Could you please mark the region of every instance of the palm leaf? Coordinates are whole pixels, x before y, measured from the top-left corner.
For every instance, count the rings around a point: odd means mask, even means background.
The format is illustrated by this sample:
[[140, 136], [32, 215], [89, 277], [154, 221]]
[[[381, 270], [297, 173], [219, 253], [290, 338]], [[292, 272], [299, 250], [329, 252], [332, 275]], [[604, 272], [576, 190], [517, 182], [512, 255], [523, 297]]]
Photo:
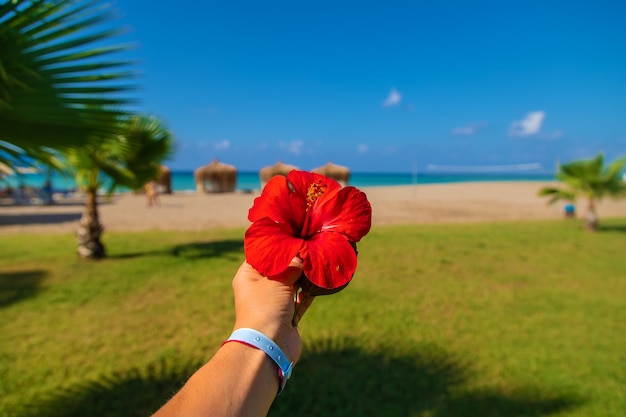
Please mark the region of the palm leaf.
[[575, 161], [560, 166], [556, 178], [563, 183], [563, 188], [551, 187], [545, 187], [539, 191], [539, 196], [548, 197], [550, 204], [560, 200], [566, 200], [573, 201], [580, 194], [588, 200], [588, 212], [586, 218], [586, 223], [588, 230], [596, 230], [598, 222], [594, 204], [605, 196], [610, 196], [615, 198], [626, 197], [626, 184], [621, 176], [626, 163], [626, 158], [619, 159], [604, 167], [604, 156], [600, 153], [594, 158]]
[[564, 189], [555, 187], [544, 187], [539, 191], [538, 195], [544, 197], [550, 197], [547, 204], [553, 204], [559, 201], [575, 201], [576, 197], [575, 193], [569, 190]]
[[106, 186], [110, 194], [119, 186], [135, 189], [141, 188], [146, 182], [157, 178], [160, 163], [173, 152], [173, 136], [157, 118], [145, 116], [122, 117], [114, 116], [107, 120], [115, 134], [91, 136], [87, 144], [79, 148], [73, 148], [66, 151], [67, 163], [72, 169], [77, 182], [81, 187], [94, 191]]
[[144, 116], [134, 116], [129, 120], [125, 130], [124, 137], [130, 147], [125, 159], [125, 163], [135, 176], [134, 181], [126, 185], [133, 189], [141, 188], [146, 182], [157, 179], [159, 172], [160, 163], [166, 158], [174, 152], [174, 141], [172, 133], [168, 130], [160, 120], [154, 117]]
[[[122, 106], [132, 102], [128, 92], [134, 88], [131, 81], [134, 77], [133, 64], [118, 60], [108, 60], [105, 56], [127, 50], [126, 45], [101, 46], [102, 42], [110, 41], [121, 32], [117, 29], [94, 31], [97, 25], [112, 19], [110, 7], [95, 0], [15, 0], [0, 7], [0, 138], [17, 146], [31, 148], [40, 146], [61, 147], [81, 144], [96, 132], [106, 133], [110, 127], [103, 113], [119, 113]], [[90, 104], [98, 104], [97, 110], [87, 109]]]
[[622, 181], [622, 172], [626, 164], [626, 158], [622, 158], [612, 162], [607, 168], [605, 175], [607, 180], [616, 181]]

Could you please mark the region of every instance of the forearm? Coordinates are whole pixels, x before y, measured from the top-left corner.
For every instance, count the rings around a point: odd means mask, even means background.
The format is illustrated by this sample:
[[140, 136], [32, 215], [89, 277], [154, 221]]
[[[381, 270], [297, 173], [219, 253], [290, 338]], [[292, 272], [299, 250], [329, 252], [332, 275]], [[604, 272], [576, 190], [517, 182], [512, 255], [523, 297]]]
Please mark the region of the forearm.
[[223, 345], [210, 361], [197, 371], [174, 397], [153, 416], [156, 417], [196, 417], [215, 416], [219, 417], [230, 416], [266, 416], [278, 390], [279, 383], [277, 366], [263, 351], [238, 343], [231, 342]]
[[294, 302], [294, 284], [301, 274], [301, 267], [291, 266], [283, 275], [272, 278], [264, 277], [244, 262], [233, 279], [235, 299], [236, 321], [234, 330], [252, 329], [271, 341], [279, 349], [270, 349], [271, 353], [265, 354], [267, 345], [263, 344], [257, 347], [256, 338], [248, 344], [246, 335], [241, 333], [223, 345], [211, 359], [192, 376], [182, 389], [152, 417], [203, 417], [207, 416], [226, 417], [265, 417], [279, 389], [279, 362], [282, 369], [281, 378], [289, 377], [293, 364], [297, 363], [301, 353], [302, 345], [297, 328], [292, 325], [295, 307]]

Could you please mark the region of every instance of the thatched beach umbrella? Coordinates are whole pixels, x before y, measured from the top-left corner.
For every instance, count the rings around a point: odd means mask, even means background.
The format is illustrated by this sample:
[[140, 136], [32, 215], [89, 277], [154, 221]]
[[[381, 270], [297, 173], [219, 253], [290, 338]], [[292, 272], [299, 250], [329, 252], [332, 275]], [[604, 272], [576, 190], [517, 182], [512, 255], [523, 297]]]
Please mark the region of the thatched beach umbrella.
[[207, 192], [206, 183], [209, 180], [211, 192], [234, 192], [236, 188], [237, 174], [237, 170], [235, 166], [219, 162], [216, 158], [210, 164], [197, 168], [194, 172], [196, 187], [197, 192], [202, 193]]
[[172, 176], [171, 171], [168, 166], [163, 165], [159, 165], [159, 172], [157, 180], [157, 184], [158, 184], [160, 188], [159, 192], [166, 194], [172, 194]]
[[333, 179], [337, 181], [344, 186], [348, 184], [350, 177], [351, 173], [350, 169], [344, 166], [339, 165], [328, 162], [326, 165], [312, 169], [312, 172], [320, 174], [328, 177]]
[[298, 170], [299, 168], [293, 165], [285, 164], [281, 161], [278, 161], [275, 165], [269, 166], [262, 168], [259, 172], [259, 176], [261, 184], [262, 189], [268, 181], [275, 175], [281, 175], [286, 176], [290, 171], [294, 170]]

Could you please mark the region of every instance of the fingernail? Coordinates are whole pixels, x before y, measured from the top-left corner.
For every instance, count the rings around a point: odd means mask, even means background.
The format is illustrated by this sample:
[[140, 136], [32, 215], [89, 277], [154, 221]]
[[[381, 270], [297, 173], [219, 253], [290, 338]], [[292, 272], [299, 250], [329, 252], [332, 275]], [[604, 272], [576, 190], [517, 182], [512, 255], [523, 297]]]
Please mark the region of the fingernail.
[[289, 265], [291, 267], [296, 267], [300, 268], [303, 266], [303, 262], [301, 258], [297, 257], [294, 257], [291, 261]]

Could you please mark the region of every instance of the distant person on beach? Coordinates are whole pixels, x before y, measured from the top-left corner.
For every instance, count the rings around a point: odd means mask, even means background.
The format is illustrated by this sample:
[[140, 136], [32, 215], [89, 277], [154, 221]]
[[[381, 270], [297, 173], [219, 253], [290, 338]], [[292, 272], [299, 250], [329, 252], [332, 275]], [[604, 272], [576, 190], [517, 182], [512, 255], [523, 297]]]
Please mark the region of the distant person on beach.
[[147, 201], [147, 206], [150, 207], [155, 206], [159, 206], [160, 204], [158, 193], [156, 185], [154, 181], [149, 181], [145, 186], [146, 195]]
[[[293, 325], [294, 315], [297, 306], [298, 316], [294, 321], [298, 322], [311, 303], [294, 304], [295, 284], [302, 272], [302, 261], [295, 257], [289, 268], [279, 276], [270, 278], [262, 276], [248, 264], [244, 262], [236, 273], [232, 282], [235, 304], [235, 319], [234, 330], [229, 339], [223, 343], [215, 355], [192, 376], [180, 391], [161, 408], [152, 417], [216, 416], [245, 416], [256, 417], [266, 416], [272, 403], [290, 376], [292, 367], [299, 359], [303, 348], [298, 328]], [[312, 300], [311, 296], [304, 300]]]
[[26, 186], [23, 182], [20, 182], [20, 183], [17, 190], [16, 197], [16, 202], [19, 204], [26, 204], [30, 203], [30, 200], [28, 188]]
[[0, 192], [0, 196], [10, 198], [14, 196], [14, 192], [13, 188], [9, 185], [7, 185], [5, 189]]
[[42, 199], [45, 205], [51, 205], [54, 203], [53, 198], [53, 191], [52, 184], [50, 179], [47, 179], [42, 189]]

